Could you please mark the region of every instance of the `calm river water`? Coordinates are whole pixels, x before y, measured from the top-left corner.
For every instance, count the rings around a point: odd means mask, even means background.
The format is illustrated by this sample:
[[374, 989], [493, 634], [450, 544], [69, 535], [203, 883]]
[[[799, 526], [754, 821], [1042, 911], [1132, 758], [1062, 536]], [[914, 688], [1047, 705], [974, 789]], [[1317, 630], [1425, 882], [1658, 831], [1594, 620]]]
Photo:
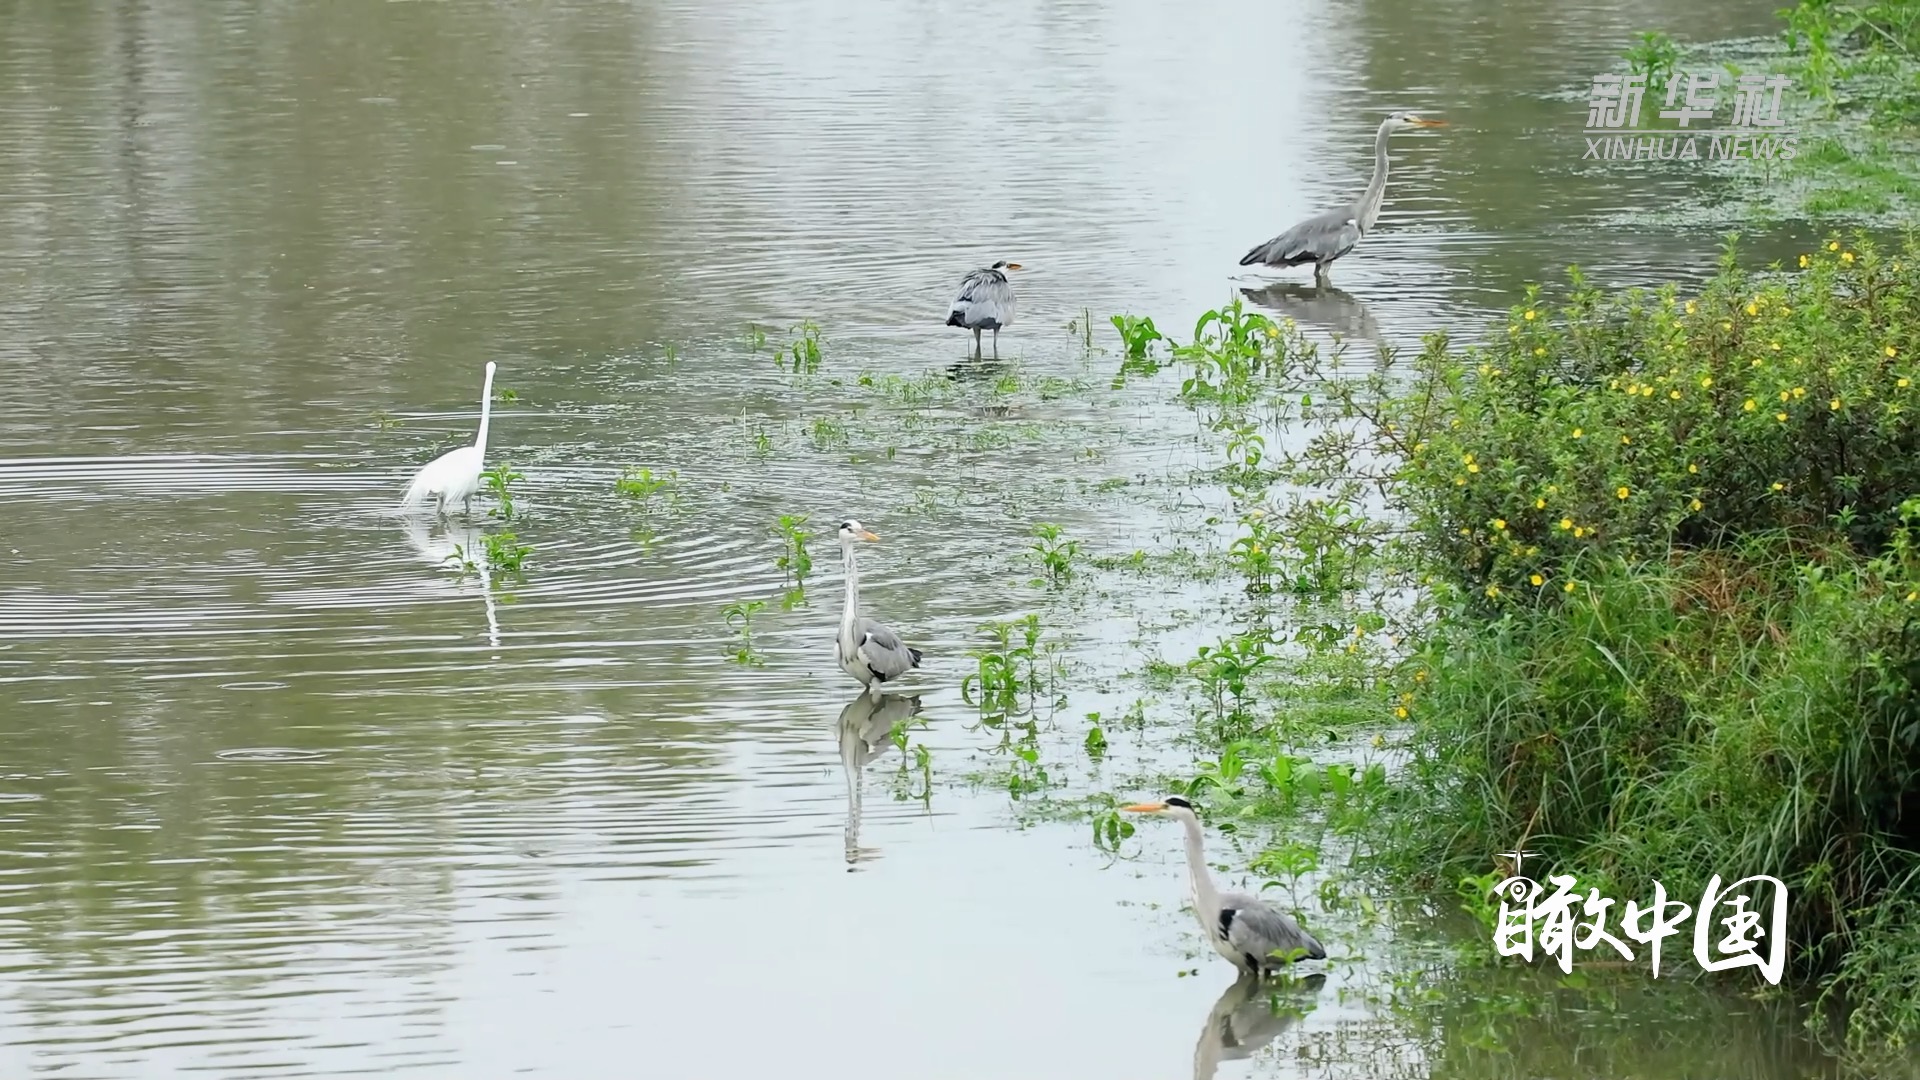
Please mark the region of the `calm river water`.
[[[1445, 116], [1449, 130], [1400, 136], [1383, 224], [1316, 297], [1304, 269], [1255, 299], [1321, 333], [1406, 345], [1439, 328], [1466, 333], [1575, 261], [1605, 284], [1689, 278], [1710, 268], [1717, 237], [1621, 223], [1701, 196], [1685, 167], [1581, 162], [1586, 87], [1639, 29], [1663, 24], [1692, 41], [1772, 33], [1774, 0], [1643, 2], [980, 0], [545, 0], [535, 3], [0, 0], [0, 559], [0, 1075], [87, 1078], [198, 1076], [1132, 1078], [1218, 1076], [1704, 1076], [1676, 1045], [1711, 1046], [1726, 1075], [1783, 1077], [1814, 1068], [1771, 1018], [1710, 1000], [1681, 1015], [1634, 970], [1603, 1003], [1553, 1005], [1555, 987], [1517, 976], [1482, 985], [1475, 1001], [1515, 1003], [1494, 1022], [1467, 1003], [1417, 1022], [1381, 1003], [1395, 965], [1362, 934], [1329, 930], [1336, 964], [1263, 1042], [1186, 914], [1176, 829], [1149, 824], [1116, 861], [1091, 844], [1084, 821], [1023, 814], [959, 685], [982, 622], [1038, 611], [1067, 647], [1063, 723], [1129, 708], [1127, 673], [1216, 637], [1230, 597], [1099, 578], [1070, 605], [1048, 600], [1021, 559], [1036, 521], [1062, 523], [1091, 556], [1172, 546], [1195, 432], [1164, 381], [1117, 389], [1068, 321], [1133, 311], [1177, 334], [1233, 293], [1242, 251], [1365, 183], [1373, 126], [1396, 107]], [[818, 538], [805, 600], [789, 609], [772, 526], [785, 513], [824, 527], [857, 516], [885, 539], [862, 552], [867, 604], [919, 644], [924, 778], [831, 663], [838, 556]], [[471, 437], [484, 361], [500, 364], [489, 460], [514, 464], [526, 577], [483, 584], [437, 566], [475, 532], [403, 524], [390, 511], [412, 468]], [[1020, 319], [999, 344], [1025, 381], [946, 377], [969, 343], [941, 321], [961, 273], [1001, 258], [1019, 261]], [[1046, 760], [1063, 795], [1120, 794], [1187, 759], [1141, 732], [1090, 762], [1070, 723]], [[822, 328], [821, 373], [797, 380], [768, 359], [803, 318]], [[628, 466], [677, 473], [676, 498], [645, 510], [613, 489]], [[720, 610], [755, 599], [750, 665]]]

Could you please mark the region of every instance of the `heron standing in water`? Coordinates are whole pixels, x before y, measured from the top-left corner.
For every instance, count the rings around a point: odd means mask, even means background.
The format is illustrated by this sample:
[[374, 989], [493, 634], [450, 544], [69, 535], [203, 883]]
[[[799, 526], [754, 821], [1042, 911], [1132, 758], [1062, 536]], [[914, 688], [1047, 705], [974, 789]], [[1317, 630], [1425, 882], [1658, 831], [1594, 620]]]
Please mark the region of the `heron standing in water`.
[[841, 668], [863, 684], [877, 703], [882, 696], [883, 684], [896, 680], [919, 665], [923, 655], [920, 650], [904, 645], [893, 630], [879, 621], [859, 615], [859, 588], [855, 546], [858, 541], [876, 541], [880, 538], [865, 528], [858, 520], [849, 519], [839, 526], [838, 540], [843, 556], [845, 591], [843, 614], [836, 642], [836, 657]]
[[1203, 851], [1203, 834], [1191, 803], [1183, 797], [1173, 795], [1160, 802], [1129, 805], [1123, 811], [1171, 816], [1183, 824], [1194, 908], [1208, 939], [1215, 949], [1244, 973], [1257, 977], [1285, 967], [1293, 958], [1326, 959], [1323, 946], [1291, 918], [1259, 898], [1243, 892], [1218, 892], [1207, 868]]
[[1015, 313], [1015, 297], [1006, 272], [1023, 269], [1020, 264], [1000, 260], [988, 268], [972, 271], [963, 278], [959, 294], [952, 304], [946, 325], [963, 327], [972, 330], [975, 338], [975, 356], [981, 352], [981, 331], [992, 330], [994, 354], [997, 358], [997, 335], [1000, 329], [1011, 324]]
[[1289, 267], [1314, 262], [1316, 284], [1326, 286], [1330, 264], [1353, 249], [1372, 228], [1382, 207], [1389, 167], [1387, 147], [1390, 134], [1407, 127], [1445, 127], [1444, 121], [1426, 119], [1412, 113], [1396, 112], [1387, 117], [1377, 130], [1375, 171], [1359, 201], [1313, 216], [1249, 251], [1240, 261], [1241, 267], [1256, 264], [1278, 267]]

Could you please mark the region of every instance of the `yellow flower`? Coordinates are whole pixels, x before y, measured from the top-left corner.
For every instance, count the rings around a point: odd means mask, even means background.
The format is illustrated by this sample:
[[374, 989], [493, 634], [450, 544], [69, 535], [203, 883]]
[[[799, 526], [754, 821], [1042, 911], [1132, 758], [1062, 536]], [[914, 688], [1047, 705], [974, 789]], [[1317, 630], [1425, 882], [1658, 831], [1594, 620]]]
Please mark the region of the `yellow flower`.
[[1575, 591], [1576, 585], [1574, 581], [1569, 581], [1563, 586], [1563, 590], [1567, 593], [1571, 593]]
[[1843, 252], [1841, 258], [1846, 262], [1851, 264], [1854, 260], [1854, 253], [1850, 252]]
[[1758, 312], [1756, 305], [1750, 302], [1745, 309], [1746, 313], [1750, 316], [1756, 316]]
[[1574, 538], [1580, 538], [1584, 536], [1586, 530], [1582, 527], [1576, 527], [1573, 531]]
[[1583, 429], [1576, 427], [1572, 433], [1572, 438], [1577, 439], [1583, 438]]
[[1573, 528], [1573, 524], [1570, 518], [1563, 518], [1560, 520], [1559, 527], [1563, 530], [1568, 530]]
[[1470, 534], [1470, 529], [1466, 527], [1459, 528], [1459, 535], [1466, 536]]
[[1278, 330], [1270, 325], [1265, 331], [1266, 335], [1271, 339], [1276, 339], [1279, 335]]
[[1801, 398], [1805, 396], [1806, 391], [1804, 386], [1796, 386], [1792, 391], [1794, 398]]
[[1427, 676], [1427, 671], [1423, 669], [1422, 670], [1416, 671], [1414, 677], [1416, 682], [1424, 682]]
[[1641, 387], [1641, 396], [1646, 397], [1652, 396], [1653, 392], [1653, 387], [1649, 385]]
[[1499, 596], [1501, 591], [1497, 585], [1488, 585], [1485, 591], [1486, 595], [1491, 598]]
[[1503, 519], [1497, 518], [1493, 520], [1493, 525], [1496, 530], [1504, 531], [1507, 527], [1507, 522]]
[[1783, 403], [1790, 399], [1791, 395], [1789, 391], [1781, 391], [1779, 394], [1779, 398]]
[[1696, 310], [1696, 302], [1690, 299], [1685, 306], [1686, 313], [1690, 315], [1694, 314]]
[[1832, 241], [1828, 246], [1828, 251], [1835, 251], [1839, 250], [1840, 244], [1836, 241]]
[[1807, 255], [1803, 254], [1799, 256], [1799, 264], [1800, 268], [1806, 268], [1809, 264], [1809, 259]]
[[1624, 445], [1631, 445], [1631, 437], [1623, 435], [1621, 438], [1621, 443]]
[[1920, 591], [1910, 591], [1904, 599], [1908, 602], [1913, 602], [1918, 598], [1920, 598]]
[[1616, 495], [1618, 499], [1625, 500], [1630, 496], [1630, 489], [1624, 485], [1616, 489]]
[[1842, 403], [1840, 398], [1836, 397], [1830, 400], [1830, 410], [1837, 411], [1841, 408]]
[[1455, 482], [1456, 486], [1464, 486], [1467, 482], [1466, 478], [1462, 476], [1463, 477], [1456, 477]]
[[[1403, 706], [1398, 706], [1395, 710], [1395, 715], [1397, 718], [1404, 719], [1408, 717], [1408, 710]], [[1381, 737], [1376, 735], [1375, 739], [1381, 742], [1385, 741]]]
[[1463, 456], [1463, 464], [1473, 464], [1475, 460], [1475, 456], [1470, 453]]
[[1529, 309], [1524, 314], [1524, 319], [1528, 321], [1533, 321], [1536, 317], [1537, 313], [1533, 310]]
[[1550, 485], [1546, 489], [1548, 494], [1557, 494], [1557, 485]]
[[1710, 375], [1702, 378], [1700, 381], [1700, 385], [1703, 389], [1711, 387], [1713, 380]]
[[1477, 464], [1468, 465], [1468, 472], [1477, 474], [1480, 470], [1480, 466]]
[[1743, 409], [1748, 412], [1755, 411], [1756, 407], [1756, 402], [1751, 398], [1744, 400]]
[[1780, 482], [1774, 482], [1772, 485], [1772, 490], [1776, 492], [1784, 490], [1784, 484]]
[[1479, 365], [1478, 371], [1480, 375], [1485, 376], [1489, 375], [1491, 371], [1490, 364], [1483, 363]]
[[1785, 412], [1778, 412], [1774, 415], [1777, 421], [1783, 423], [1788, 420], [1788, 414]]
[[1690, 463], [1688, 467], [1688, 472], [1691, 474], [1697, 474], [1698, 470], [1697, 463]]
[[1544, 347], [1536, 347], [1533, 352], [1535, 356], [1543, 356], [1547, 353]]
[[1542, 575], [1535, 573], [1530, 576], [1529, 580], [1532, 585], [1536, 587], [1543, 585], [1544, 581]]
[[1887, 345], [1884, 350], [1885, 355], [1890, 358], [1897, 356], [1897, 349], [1891, 345]]
[[[1780, 342], [1774, 341], [1769, 343], [1772, 351], [1780, 351], [1781, 347]], [[1754, 366], [1759, 366], [1759, 361], [1757, 358], [1754, 362]]]
[[1673, 390], [1669, 392], [1669, 397], [1674, 400], [1677, 400], [1681, 398], [1681, 393], [1677, 390]]
[[1900, 377], [1896, 383], [1897, 387], [1906, 388], [1910, 385], [1910, 380], [1905, 377]]
[[1690, 509], [1694, 511], [1698, 511], [1702, 509], [1703, 505], [1701, 501], [1697, 498], [1693, 498], [1690, 503]]
[[1534, 503], [1536, 509], [1543, 509], [1545, 505], [1545, 501], [1544, 498], [1537, 498], [1535, 504]]

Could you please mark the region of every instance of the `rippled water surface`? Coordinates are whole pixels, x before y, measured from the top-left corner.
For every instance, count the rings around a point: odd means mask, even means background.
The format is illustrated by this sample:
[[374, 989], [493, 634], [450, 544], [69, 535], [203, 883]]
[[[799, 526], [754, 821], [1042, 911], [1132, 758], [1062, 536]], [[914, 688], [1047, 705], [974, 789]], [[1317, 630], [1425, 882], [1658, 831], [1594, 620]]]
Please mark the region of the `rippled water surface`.
[[[1111, 387], [1112, 357], [1088, 352], [1068, 321], [1136, 311], [1176, 333], [1240, 288], [1319, 335], [1404, 346], [1439, 328], [1471, 335], [1531, 281], [1578, 264], [1609, 285], [1705, 274], [1716, 237], [1618, 228], [1620, 213], [1701, 197], [1685, 173], [1579, 162], [1584, 87], [1640, 27], [1681, 24], [1698, 40], [1769, 32], [1773, 2], [1563, 5], [1447, 2], [546, 2], [530, 4], [135, 0], [0, 6], [0, 353], [8, 379], [0, 458], [0, 1073], [10, 1076], [1094, 1077], [1623, 1075], [1661, 1060], [1661, 1034], [1560, 1014], [1527, 1049], [1489, 1056], [1466, 1034], [1409, 1031], [1368, 1001], [1391, 964], [1350, 940], [1292, 1021], [1252, 1015], [1185, 915], [1175, 829], [1149, 826], [1119, 863], [1089, 843], [1084, 822], [1028, 818], [992, 778], [1000, 758], [959, 689], [982, 622], [1042, 611], [1069, 658], [1064, 720], [1123, 713], [1139, 692], [1120, 677], [1214, 637], [1231, 597], [1098, 577], [1070, 603], [1048, 601], [1022, 557], [1034, 522], [1061, 522], [1094, 555], [1177, 544], [1196, 432], [1164, 381]], [[772, 526], [785, 513], [824, 527], [854, 515], [884, 537], [862, 551], [866, 600], [928, 654], [913, 685], [929, 774], [888, 737], [909, 704], [864, 705], [830, 659], [841, 577], [829, 540], [791, 607]], [[1235, 276], [1242, 251], [1365, 182], [1372, 128], [1395, 107], [1444, 114], [1448, 132], [1400, 136], [1381, 230], [1335, 269], [1333, 293]], [[471, 437], [484, 361], [500, 364], [489, 461], [514, 465], [517, 520], [447, 527], [392, 513], [410, 471]], [[998, 343], [1007, 366], [961, 363], [968, 342], [940, 322], [961, 273], [1000, 258], [1019, 260], [1019, 319]], [[1124, 793], [1181, 752], [1121, 735], [1103, 766], [1056, 739], [1048, 762], [1067, 794]], [[1797, 1053], [1736, 1007], [1712, 1020], [1731, 1075], [1795, 1075]], [[532, 549], [523, 579], [452, 568], [504, 527]], [[822, 328], [821, 372], [797, 378], [770, 360], [802, 318]], [[677, 476], [649, 509], [614, 492], [624, 468]], [[721, 608], [756, 600], [751, 665]]]

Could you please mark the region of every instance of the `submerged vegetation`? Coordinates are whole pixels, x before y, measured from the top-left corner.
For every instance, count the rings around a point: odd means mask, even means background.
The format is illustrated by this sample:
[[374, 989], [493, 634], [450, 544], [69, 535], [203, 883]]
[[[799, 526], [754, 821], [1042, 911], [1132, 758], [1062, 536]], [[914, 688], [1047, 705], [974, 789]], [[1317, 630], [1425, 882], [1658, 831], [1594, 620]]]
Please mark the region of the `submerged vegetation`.
[[[1249, 586], [1247, 628], [1201, 650], [1184, 669], [1204, 705], [1195, 732], [1208, 752], [1188, 790], [1233, 815], [1287, 822], [1252, 868], [1286, 887], [1325, 844], [1346, 840], [1353, 867], [1449, 894], [1464, 880], [1479, 911], [1495, 852], [1521, 850], [1609, 896], [1699, 895], [1710, 876], [1777, 875], [1790, 886], [1789, 957], [1797, 977], [1846, 1010], [1847, 1046], [1862, 1055], [1919, 1037], [1920, 831], [1911, 792], [1920, 788], [1920, 244], [1893, 250], [1835, 238], [1786, 267], [1750, 275], [1728, 251], [1716, 277], [1693, 297], [1671, 289], [1604, 292], [1575, 277], [1564, 303], [1531, 293], [1487, 342], [1464, 349], [1437, 335], [1413, 358], [1389, 356], [1357, 377], [1286, 324], [1232, 306], [1202, 317], [1189, 344], [1163, 346], [1181, 375], [1180, 395], [1228, 450], [1227, 486], [1240, 532], [1227, 557]], [[1397, 745], [1404, 768], [1319, 759], [1329, 731], [1365, 735], [1378, 747]], [[1289, 452], [1248, 454], [1258, 429], [1301, 423], [1312, 439]], [[1162, 366], [1138, 319], [1115, 319], [1136, 374]], [[1103, 815], [1094, 824], [1102, 844], [1119, 842], [1118, 825]], [[1292, 606], [1272, 607], [1283, 583]]]

